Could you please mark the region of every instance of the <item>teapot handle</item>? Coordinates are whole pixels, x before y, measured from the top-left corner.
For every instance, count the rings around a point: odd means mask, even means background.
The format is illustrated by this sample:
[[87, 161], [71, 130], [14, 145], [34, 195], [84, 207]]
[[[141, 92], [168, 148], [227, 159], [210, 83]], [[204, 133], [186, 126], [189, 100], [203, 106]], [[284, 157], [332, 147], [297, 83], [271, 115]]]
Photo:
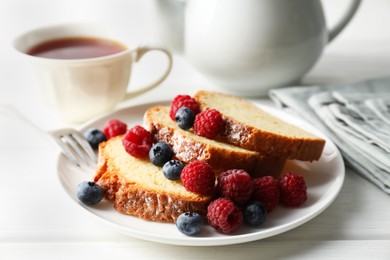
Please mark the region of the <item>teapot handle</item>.
[[329, 31], [328, 43], [330, 43], [346, 26], [351, 20], [355, 14], [361, 2], [361, 0], [353, 0], [350, 5], [346, 12], [340, 21], [331, 29]]

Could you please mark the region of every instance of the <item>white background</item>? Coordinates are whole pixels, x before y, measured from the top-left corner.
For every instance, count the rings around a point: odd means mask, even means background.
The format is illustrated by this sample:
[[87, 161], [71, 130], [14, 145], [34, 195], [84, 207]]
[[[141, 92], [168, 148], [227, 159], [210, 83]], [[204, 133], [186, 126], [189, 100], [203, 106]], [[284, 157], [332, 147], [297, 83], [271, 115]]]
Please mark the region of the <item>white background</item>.
[[[23, 61], [12, 49], [12, 41], [17, 35], [30, 29], [50, 24], [87, 21], [98, 22], [108, 27], [114, 34], [119, 35], [129, 44], [149, 43], [153, 41], [150, 9], [152, 0], [65, 0], [36, 0], [32, 1], [20, 0], [0, 0], [0, 30], [1, 34], [0, 49], [0, 59], [1, 90], [0, 101], [23, 102], [19, 99], [24, 95], [29, 99], [37, 95], [37, 90], [34, 86], [33, 79]], [[377, 59], [390, 57], [390, 48], [388, 44], [390, 40], [390, 33], [388, 29], [390, 25], [390, 0], [364, 0], [351, 24], [329, 45], [319, 63], [312, 71], [308, 78], [308, 82], [349, 81], [348, 73], [353, 73], [366, 66], [370, 71], [358, 78], [379, 76], [388, 73], [388, 69], [371, 63]], [[169, 85], [173, 82], [184, 85], [191, 84], [207, 84], [204, 79], [179, 59], [178, 64], [165, 84]], [[322, 0], [330, 28], [337, 21], [350, 1], [346, 0]], [[150, 71], [141, 67], [131, 81], [137, 86]], [[333, 63], [337, 58], [337, 65], [346, 71], [335, 70], [338, 68], [328, 69], [320, 72], [317, 68], [321, 68], [322, 64]], [[364, 62], [355, 55], [369, 57]], [[349, 67], [343, 68], [346, 59]], [[349, 62], [355, 58], [352, 67]]]

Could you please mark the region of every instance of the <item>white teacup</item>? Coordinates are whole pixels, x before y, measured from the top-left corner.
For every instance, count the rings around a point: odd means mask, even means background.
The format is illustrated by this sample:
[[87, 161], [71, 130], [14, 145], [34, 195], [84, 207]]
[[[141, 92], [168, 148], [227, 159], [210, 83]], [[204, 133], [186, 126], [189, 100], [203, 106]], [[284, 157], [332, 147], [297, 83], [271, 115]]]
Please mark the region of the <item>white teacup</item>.
[[[118, 43], [125, 47], [122, 51], [104, 56], [88, 58], [48, 58], [28, 54], [29, 50], [41, 43], [56, 39], [63, 39], [71, 37], [86, 37], [98, 39], [106, 39], [115, 42], [103, 28], [92, 24], [69, 24], [42, 28], [30, 31], [18, 37], [14, 42], [15, 49], [24, 55], [31, 63], [36, 75], [43, 94], [43, 100], [58, 113], [63, 121], [71, 123], [79, 123], [112, 109], [119, 102], [150, 90], [160, 84], [168, 75], [172, 66], [172, 58], [170, 53], [165, 49], [142, 46], [133, 48], [128, 47], [122, 43]], [[144, 87], [138, 89], [134, 92], [128, 92], [128, 87], [130, 80], [132, 65], [141, 59], [143, 55], [150, 51], [160, 51], [168, 57], [168, 65], [161, 77], [157, 80]]]

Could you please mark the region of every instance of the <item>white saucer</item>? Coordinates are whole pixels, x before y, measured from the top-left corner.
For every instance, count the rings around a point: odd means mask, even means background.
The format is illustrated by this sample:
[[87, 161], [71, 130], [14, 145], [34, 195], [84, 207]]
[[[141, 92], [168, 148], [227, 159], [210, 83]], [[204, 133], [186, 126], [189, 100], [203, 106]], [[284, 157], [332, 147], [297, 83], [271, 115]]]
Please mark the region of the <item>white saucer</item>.
[[[75, 195], [76, 185], [85, 180], [92, 180], [94, 173], [94, 169], [81, 169], [76, 167], [61, 154], [58, 160], [58, 177], [68, 196], [91, 214], [106, 224], [127, 235], [146, 240], [175, 245], [206, 246], [224, 245], [242, 243], [262, 239], [285, 232], [303, 224], [315, 217], [328, 207], [337, 196], [343, 184], [345, 173], [345, 167], [340, 153], [332, 141], [314, 127], [282, 111], [260, 104], [256, 104], [265, 110], [289, 122], [314, 133], [326, 139], [325, 151], [319, 161], [311, 163], [307, 162], [289, 162], [285, 170], [294, 170], [305, 177], [308, 190], [308, 200], [300, 208], [286, 208], [279, 206], [270, 213], [265, 223], [258, 228], [251, 228], [244, 225], [235, 233], [227, 235], [219, 233], [208, 225], [196, 237], [187, 236], [179, 232], [174, 224], [149, 222], [135, 217], [121, 214], [115, 211], [111, 203], [107, 201], [103, 201], [96, 206], [91, 207], [81, 204]], [[89, 128], [102, 128], [107, 120], [115, 118], [127, 123], [129, 127], [138, 124], [142, 124], [143, 115], [146, 109], [158, 103], [149, 103], [147, 104], [130, 107], [102, 116], [86, 124], [80, 131], [85, 131]], [[166, 102], [160, 102], [157, 104], [169, 104]]]

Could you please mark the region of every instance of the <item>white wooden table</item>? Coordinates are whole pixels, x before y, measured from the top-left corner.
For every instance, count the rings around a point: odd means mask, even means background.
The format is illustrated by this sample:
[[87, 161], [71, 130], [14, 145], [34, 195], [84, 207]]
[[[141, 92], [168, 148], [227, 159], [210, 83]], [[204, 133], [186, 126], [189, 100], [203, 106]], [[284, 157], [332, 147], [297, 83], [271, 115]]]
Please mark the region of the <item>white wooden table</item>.
[[[42, 132], [9, 115], [9, 104], [16, 108], [39, 127], [45, 130], [65, 126], [54, 114], [38, 101], [39, 94], [27, 65], [12, 50], [10, 43], [13, 37], [27, 29], [45, 24], [84, 20], [97, 20], [108, 23], [122, 33], [130, 33], [133, 41], [148, 40], [148, 1], [79, 1], [39, 0], [35, 1], [1, 0], [0, 5], [0, 52], [0, 167], [0, 194], [1, 198], [0, 223], [0, 259], [114, 259], [119, 257], [133, 259], [285, 259], [390, 259], [390, 197], [351, 170], [347, 169], [345, 183], [338, 197], [324, 212], [304, 225], [282, 234], [262, 240], [236, 245], [213, 247], [188, 247], [168, 245], [140, 240], [116, 232], [93, 218], [68, 198], [57, 179], [56, 164], [58, 149]], [[317, 65], [304, 79], [304, 84], [351, 82], [390, 74], [390, 36], [388, 32], [390, 21], [387, 15], [390, 5], [388, 0], [371, 0], [364, 2], [356, 18], [348, 29], [330, 45]], [[179, 93], [194, 93], [198, 88], [211, 88], [202, 76], [193, 70], [182, 57], [175, 57], [175, 64], [171, 75], [160, 87], [141, 97], [120, 106], [172, 97]], [[145, 82], [149, 73], [158, 69], [153, 66], [153, 57], [148, 64], [137, 68], [137, 76], [133, 81], [136, 85]], [[329, 9], [337, 10], [337, 1], [329, 1]]]

